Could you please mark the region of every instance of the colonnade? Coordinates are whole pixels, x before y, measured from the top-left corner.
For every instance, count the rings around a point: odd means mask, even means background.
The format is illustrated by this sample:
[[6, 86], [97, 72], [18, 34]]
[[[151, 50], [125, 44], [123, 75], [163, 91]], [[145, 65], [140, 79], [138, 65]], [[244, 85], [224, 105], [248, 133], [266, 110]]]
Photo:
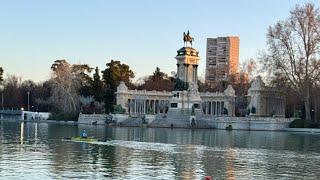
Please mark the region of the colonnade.
[[180, 64], [177, 64], [177, 68], [178, 72], [177, 73], [180, 79], [186, 82], [197, 82], [198, 78], [197, 77], [197, 71], [198, 65], [185, 64], [184, 62], [183, 67], [180, 68]]
[[224, 112], [225, 106], [224, 108], [225, 104], [224, 101], [206, 101], [202, 103], [202, 109], [204, 114], [209, 115], [220, 116], [228, 112]]
[[259, 112], [263, 115], [271, 116], [276, 115], [284, 115], [285, 113], [285, 100], [280, 98], [270, 97], [265, 97], [266, 105], [265, 110], [266, 108], [265, 112]]
[[140, 98], [136, 98], [134, 99], [128, 99], [128, 113], [131, 114], [154, 114], [163, 113], [167, 112], [167, 111], [169, 107], [169, 100], [160, 100], [154, 99]]

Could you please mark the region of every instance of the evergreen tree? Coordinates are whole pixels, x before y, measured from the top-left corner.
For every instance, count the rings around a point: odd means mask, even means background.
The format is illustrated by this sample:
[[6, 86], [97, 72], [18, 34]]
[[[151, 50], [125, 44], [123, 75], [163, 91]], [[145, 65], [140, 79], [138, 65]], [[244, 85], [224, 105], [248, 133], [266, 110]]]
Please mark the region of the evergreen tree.
[[92, 93], [94, 97], [95, 101], [102, 102], [103, 100], [103, 83], [101, 79], [99, 74], [99, 70], [97, 66], [95, 69], [95, 73], [93, 74], [92, 89]]
[[144, 79], [144, 83], [137, 88], [142, 89], [148, 90], [167, 91], [172, 91], [174, 87], [174, 85], [173, 78], [168, 76], [166, 73], [162, 72], [161, 72], [159, 67], [156, 67], [156, 69], [154, 73]]
[[3, 69], [4, 68], [0, 67], [0, 85], [3, 81]]
[[123, 63], [122, 65], [120, 61], [116, 61], [112, 60], [110, 62], [106, 64], [107, 68], [103, 71], [102, 70], [103, 76], [103, 81], [106, 88], [105, 96], [104, 96], [106, 112], [108, 113], [113, 112], [113, 105], [115, 105], [116, 101], [116, 97], [115, 93], [120, 82], [120, 81], [124, 81], [127, 85], [130, 84], [131, 79], [135, 77], [133, 72], [128, 65], [124, 64]]

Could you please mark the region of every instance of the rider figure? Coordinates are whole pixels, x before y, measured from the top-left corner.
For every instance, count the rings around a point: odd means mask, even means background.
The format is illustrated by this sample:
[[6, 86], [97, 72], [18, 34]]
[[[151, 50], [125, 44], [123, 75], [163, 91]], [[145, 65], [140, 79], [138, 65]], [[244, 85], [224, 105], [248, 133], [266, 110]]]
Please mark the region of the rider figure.
[[88, 136], [85, 130], [83, 130], [80, 134], [81, 138], [87, 138]]

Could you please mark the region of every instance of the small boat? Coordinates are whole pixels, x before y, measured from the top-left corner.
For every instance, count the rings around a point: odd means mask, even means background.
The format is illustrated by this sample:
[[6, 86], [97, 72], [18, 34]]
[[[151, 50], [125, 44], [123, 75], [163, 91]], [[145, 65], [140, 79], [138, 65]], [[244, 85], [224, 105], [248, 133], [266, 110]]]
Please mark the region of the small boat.
[[87, 142], [98, 142], [98, 139], [97, 139], [93, 137], [85, 137], [87, 138], [81, 137], [72, 137], [71, 139], [72, 141]]

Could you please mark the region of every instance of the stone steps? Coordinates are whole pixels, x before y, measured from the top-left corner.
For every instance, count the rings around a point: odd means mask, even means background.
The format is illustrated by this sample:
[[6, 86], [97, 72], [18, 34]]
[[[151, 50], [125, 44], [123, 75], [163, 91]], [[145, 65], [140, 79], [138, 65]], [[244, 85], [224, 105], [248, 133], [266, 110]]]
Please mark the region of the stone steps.
[[137, 127], [142, 126], [142, 118], [128, 118], [128, 119], [123, 121], [120, 123], [118, 124], [121, 126]]

